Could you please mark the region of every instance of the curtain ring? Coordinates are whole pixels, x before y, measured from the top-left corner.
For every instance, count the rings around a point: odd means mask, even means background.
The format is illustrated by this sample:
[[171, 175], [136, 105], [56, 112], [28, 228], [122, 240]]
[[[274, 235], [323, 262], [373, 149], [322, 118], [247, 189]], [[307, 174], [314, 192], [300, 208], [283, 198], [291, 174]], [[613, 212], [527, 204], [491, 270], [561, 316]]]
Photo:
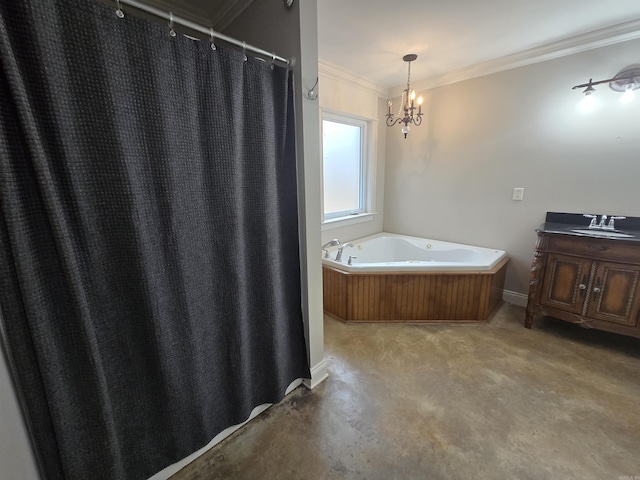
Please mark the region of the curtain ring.
[[247, 62], [248, 58], [246, 54], [246, 41], [243, 41], [242, 45], [244, 60], [244, 62]]
[[271, 68], [273, 70], [275, 65], [275, 61], [276, 57], [275, 53], [272, 53], [272, 57]]
[[175, 37], [176, 35], [176, 33], [173, 27], [174, 21], [173, 13], [170, 12], [169, 15], [169, 34], [171, 37]]
[[210, 45], [211, 49], [215, 51], [217, 48], [214, 41], [214, 31], [212, 27], [210, 30]]
[[124, 18], [125, 15], [122, 9], [121, 5], [120, 0], [116, 0], [116, 5], [117, 7], [115, 12], [117, 17], [120, 18]]

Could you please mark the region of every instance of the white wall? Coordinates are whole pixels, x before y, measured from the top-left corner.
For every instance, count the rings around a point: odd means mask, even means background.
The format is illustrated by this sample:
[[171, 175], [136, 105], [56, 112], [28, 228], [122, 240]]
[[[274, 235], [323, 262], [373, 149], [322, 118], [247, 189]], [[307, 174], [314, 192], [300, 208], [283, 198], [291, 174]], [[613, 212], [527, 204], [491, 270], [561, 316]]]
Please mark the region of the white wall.
[[370, 221], [344, 226], [325, 225], [322, 230], [322, 244], [336, 237], [343, 243], [347, 241], [382, 232], [384, 205], [384, 174], [386, 142], [386, 127], [384, 123], [384, 115], [386, 111], [387, 100], [385, 91], [369, 83], [321, 63], [319, 75], [319, 104], [322, 111], [336, 112], [352, 115], [370, 121], [373, 128], [370, 134], [374, 135], [372, 145], [374, 149], [372, 162], [373, 166], [371, 176], [376, 186], [373, 198], [373, 209], [375, 213]]
[[[570, 87], [590, 80], [610, 78], [620, 70], [640, 60], [640, 41], [635, 40], [457, 83], [424, 92], [426, 112], [424, 125], [413, 128], [406, 141], [398, 131], [387, 135], [384, 230], [506, 250], [511, 257], [505, 289], [527, 294], [530, 264], [536, 237], [534, 229], [543, 222], [546, 211], [612, 214], [640, 216], [640, 98], [626, 106], [619, 102], [620, 95], [610, 91], [607, 85], [597, 87], [597, 97], [601, 102], [600, 110], [587, 115], [575, 109], [582, 95]], [[511, 201], [513, 187], [525, 187], [524, 202]]]
[[37, 466], [30, 442], [9, 372], [8, 366], [4, 355], [0, 351], [0, 478], [16, 480], [34, 480], [40, 478]]

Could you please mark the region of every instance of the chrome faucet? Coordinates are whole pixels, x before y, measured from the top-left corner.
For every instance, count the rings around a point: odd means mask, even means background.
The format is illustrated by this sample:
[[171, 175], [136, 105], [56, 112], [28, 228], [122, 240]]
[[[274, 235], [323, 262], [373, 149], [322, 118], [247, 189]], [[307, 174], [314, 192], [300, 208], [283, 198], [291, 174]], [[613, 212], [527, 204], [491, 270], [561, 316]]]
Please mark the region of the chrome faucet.
[[609, 222], [607, 226], [602, 228], [609, 230], [615, 230], [615, 226], [614, 222], [615, 220], [619, 220], [626, 219], [626, 217], [624, 216], [612, 216], [609, 218]]
[[[597, 215], [583, 214], [583, 216], [591, 219], [588, 229], [597, 229], [608, 230], [610, 231], [615, 229], [615, 225], [614, 221], [620, 219], [627, 219], [623, 216], [612, 216], [602, 215], [598, 224], [597, 221]], [[607, 219], [609, 219], [608, 225], [607, 223]]]
[[600, 228], [596, 223], [597, 215], [585, 214], [583, 214], [583, 216], [591, 219], [590, 223], [588, 227], [589, 229], [593, 229]]
[[598, 225], [598, 228], [602, 229], [606, 229], [607, 227], [606, 225], [607, 215], [602, 215], [600, 221]]
[[337, 252], [335, 260], [338, 262], [341, 262], [344, 248], [349, 247], [353, 247], [355, 246], [351, 243], [347, 243], [339, 247]]
[[327, 258], [329, 257], [329, 253], [327, 249], [328, 247], [340, 245], [340, 241], [337, 239], [332, 239], [332, 240], [328, 242], [321, 247], [323, 252], [324, 252], [323, 258]]

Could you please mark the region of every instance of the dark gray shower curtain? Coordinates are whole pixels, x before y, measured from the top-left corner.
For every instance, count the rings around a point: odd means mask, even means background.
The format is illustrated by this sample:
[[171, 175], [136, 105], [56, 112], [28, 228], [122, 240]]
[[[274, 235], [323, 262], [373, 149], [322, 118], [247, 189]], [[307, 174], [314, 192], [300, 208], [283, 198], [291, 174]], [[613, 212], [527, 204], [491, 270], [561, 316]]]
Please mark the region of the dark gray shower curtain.
[[84, 0], [31, 0], [0, 2], [0, 305], [9, 353], [39, 456], [48, 479], [143, 479], [201, 447], [226, 427], [244, 421], [257, 404], [279, 401], [295, 378], [309, 377], [301, 311], [292, 79], [289, 71], [221, 46], [213, 52], [207, 43], [168, 35], [167, 28], [132, 17], [117, 19], [112, 8]]

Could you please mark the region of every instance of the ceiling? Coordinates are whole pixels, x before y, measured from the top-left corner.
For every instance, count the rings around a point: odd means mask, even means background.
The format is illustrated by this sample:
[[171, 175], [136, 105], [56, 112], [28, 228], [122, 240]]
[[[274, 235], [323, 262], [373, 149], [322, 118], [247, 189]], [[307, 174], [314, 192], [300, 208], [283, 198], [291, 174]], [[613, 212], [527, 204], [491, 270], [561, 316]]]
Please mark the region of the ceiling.
[[611, 0], [605, 1], [583, 0], [458, 0], [454, 1], [432, 0], [405, 0], [398, 2], [387, 0], [318, 0], [319, 60], [323, 62], [365, 79], [384, 89], [401, 86], [406, 82], [407, 68], [401, 57], [408, 53], [417, 53], [419, 58], [411, 64], [412, 78], [417, 80], [443, 76], [464, 69], [532, 49], [578, 36], [587, 39], [589, 32], [628, 22], [626, 30], [637, 30], [640, 37], [640, 0]]

